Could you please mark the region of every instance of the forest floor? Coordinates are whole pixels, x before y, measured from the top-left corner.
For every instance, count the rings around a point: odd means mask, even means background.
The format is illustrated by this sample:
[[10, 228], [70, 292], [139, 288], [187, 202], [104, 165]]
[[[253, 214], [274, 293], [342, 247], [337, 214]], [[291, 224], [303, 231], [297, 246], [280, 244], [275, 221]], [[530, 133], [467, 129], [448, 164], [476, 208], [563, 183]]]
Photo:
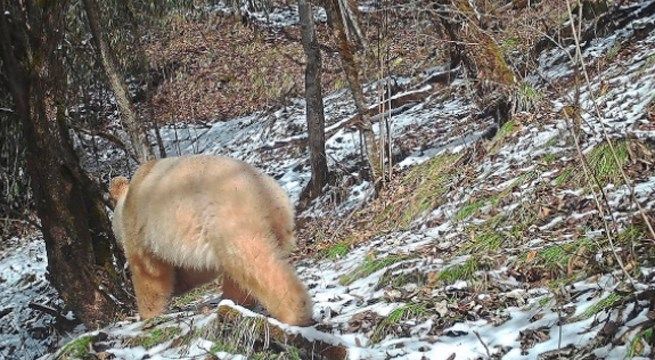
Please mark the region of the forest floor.
[[[294, 262], [314, 301], [316, 326], [301, 328], [286, 325], [223, 300], [211, 285], [175, 299], [170, 314], [143, 323], [130, 318], [99, 330], [70, 329], [66, 341], [47, 334], [53, 316], [28, 304], [59, 308], [60, 304], [45, 280], [45, 253], [37, 237], [11, 240], [13, 245], [0, 254], [0, 327], [3, 337], [0, 354], [17, 358], [33, 357], [56, 343], [64, 346], [44, 358], [159, 359], [175, 358], [276, 359], [335, 358], [346, 354], [350, 359], [607, 358], [652, 358], [655, 338], [655, 239], [647, 225], [655, 220], [655, 0], [627, 2], [617, 9], [613, 28], [581, 45], [590, 83], [575, 87], [575, 67], [571, 65], [572, 45], [550, 47], [540, 53], [535, 68], [525, 75], [516, 96], [520, 112], [498, 129], [493, 119], [479, 115], [467, 81], [459, 76], [448, 85], [426, 81], [446, 69], [442, 66], [425, 67], [421, 72], [394, 77], [401, 97], [412, 92], [429, 95], [398, 109], [389, 120], [396, 162], [391, 180], [377, 197], [363, 175], [358, 134], [345, 125], [355, 112], [348, 90], [335, 90], [325, 97], [328, 161], [335, 182], [328, 192], [297, 213], [299, 248]], [[303, 100], [292, 96], [282, 105], [218, 122], [170, 124], [161, 129], [168, 154], [220, 154], [239, 158], [259, 167], [279, 181], [297, 203], [310, 175]], [[372, 105], [383, 81], [371, 81], [366, 90]], [[107, 152], [108, 163], [117, 155]], [[637, 204], [646, 211], [640, 216]]]

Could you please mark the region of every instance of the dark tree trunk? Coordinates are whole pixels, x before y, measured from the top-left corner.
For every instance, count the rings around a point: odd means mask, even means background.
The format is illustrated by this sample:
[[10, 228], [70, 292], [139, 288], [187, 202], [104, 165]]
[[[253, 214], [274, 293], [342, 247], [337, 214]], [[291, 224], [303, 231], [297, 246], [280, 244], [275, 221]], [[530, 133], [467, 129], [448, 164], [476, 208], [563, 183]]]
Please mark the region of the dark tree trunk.
[[[8, 87], [12, 96], [17, 115], [22, 124], [26, 148], [27, 169], [30, 177], [37, 213], [40, 219], [48, 257], [48, 276], [60, 295], [84, 323], [91, 325], [105, 323], [117, 317], [128, 303], [122, 280], [114, 265], [112, 232], [99, 189], [96, 185], [81, 169], [64, 124], [63, 85], [63, 74], [58, 47], [61, 43], [64, 13], [66, 9], [65, 1], [49, 2], [23, 2], [30, 12], [17, 5], [12, 5], [10, 0], [0, 0], [0, 15], [7, 12], [12, 15], [0, 16], [0, 52], [2, 59], [2, 70], [11, 80]], [[38, 60], [30, 63], [29, 53]]]
[[309, 200], [319, 196], [328, 181], [328, 172], [325, 149], [325, 128], [324, 109], [321, 80], [322, 66], [320, 50], [314, 26], [311, 5], [305, 0], [298, 0], [303, 47], [307, 62], [305, 70], [305, 84], [306, 114], [308, 126], [308, 142], [312, 175], [310, 183], [306, 192]]
[[87, 16], [95, 50], [98, 58], [108, 78], [122, 116], [122, 120], [129, 135], [135, 152], [139, 162], [143, 163], [150, 159], [154, 158], [154, 154], [147, 137], [147, 133], [138, 118], [137, 113], [129, 94], [127, 86], [119, 72], [118, 63], [111, 48], [104, 37], [100, 20], [100, 11], [96, 0], [83, 0], [84, 5]]

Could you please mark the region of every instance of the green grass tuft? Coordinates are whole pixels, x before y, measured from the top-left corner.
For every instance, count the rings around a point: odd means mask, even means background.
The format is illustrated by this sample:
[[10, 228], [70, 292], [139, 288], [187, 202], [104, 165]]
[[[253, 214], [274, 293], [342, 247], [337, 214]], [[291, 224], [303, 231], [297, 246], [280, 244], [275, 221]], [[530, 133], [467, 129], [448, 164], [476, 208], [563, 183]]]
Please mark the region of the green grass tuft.
[[556, 162], [558, 159], [557, 155], [556, 155], [552, 153], [546, 153], [542, 158], [543, 161], [548, 165], [550, 165]]
[[377, 214], [373, 220], [374, 225], [383, 229], [407, 228], [417, 217], [437, 206], [446, 190], [449, 180], [456, 169], [453, 165], [458, 161], [460, 155], [452, 154], [442, 154], [412, 168], [403, 178], [401, 182], [403, 187], [412, 190], [404, 200], [390, 206], [385, 207], [383, 211]]
[[512, 134], [518, 130], [518, 127], [516, 121], [512, 119], [507, 121], [503, 125], [498, 131], [495, 137], [495, 138], [502, 139]]
[[79, 338], [72, 341], [65, 345], [63, 349], [57, 358], [62, 360], [73, 359], [80, 359], [84, 360], [89, 359], [95, 359], [95, 357], [90, 354], [89, 351], [94, 338], [93, 336], [83, 336]]
[[505, 39], [499, 44], [501, 49], [504, 53], [510, 52], [516, 49], [519, 43], [519, 39], [516, 37], [512, 37]]
[[564, 168], [560, 173], [555, 179], [554, 181], [556, 187], [560, 187], [568, 183], [571, 179], [573, 176], [573, 172], [572, 168]]
[[553, 298], [554, 297], [549, 296], [545, 296], [540, 299], [539, 298], [538, 304], [540, 308], [542, 308], [549, 304]]
[[588, 308], [583, 312], [579, 315], [575, 317], [572, 321], [579, 321], [591, 318], [593, 316], [603, 311], [610, 309], [617, 303], [623, 299], [619, 294], [615, 293], [610, 293], [607, 297], [599, 301]]
[[627, 358], [632, 358], [637, 356], [646, 355], [644, 352], [645, 348], [644, 344], [652, 344], [655, 337], [655, 333], [654, 328], [651, 327], [639, 332], [630, 342], [628, 350]]
[[350, 251], [350, 247], [347, 242], [343, 241], [332, 245], [323, 251], [323, 256], [327, 258], [335, 260], [343, 257]]
[[157, 328], [152, 330], [144, 335], [138, 336], [133, 338], [128, 341], [128, 346], [142, 346], [147, 349], [148, 349], [157, 345], [173, 339], [179, 335], [182, 332], [180, 328], [173, 326], [162, 328]]
[[479, 267], [479, 263], [475, 258], [471, 257], [461, 264], [451, 266], [444, 269], [439, 273], [438, 278], [440, 280], [447, 284], [452, 284], [459, 280], [470, 280], [474, 278], [475, 273]]
[[190, 304], [200, 299], [209, 292], [215, 285], [213, 281], [202, 286], [193, 289], [181, 295], [174, 298], [171, 303], [173, 307], [177, 307], [180, 308]]
[[[436, 157], [423, 164], [417, 166], [409, 172], [403, 181], [404, 184], [416, 184], [416, 188], [407, 206], [401, 211], [400, 215], [399, 224], [401, 228], [405, 228], [415, 219], [420, 215], [434, 208], [445, 192], [447, 188], [448, 182], [454, 170], [454, 165], [459, 158], [459, 155], [453, 154], [444, 154]], [[398, 209], [390, 209], [394, 212]]]
[[557, 136], [552, 136], [544, 145], [544, 147], [552, 147], [558, 144], [559, 140], [559, 137]]
[[554, 244], [543, 249], [538, 252], [537, 263], [551, 269], [565, 268], [569, 262], [572, 256], [576, 254], [580, 248], [585, 247], [588, 249], [593, 251], [596, 247], [592, 241], [587, 238], [581, 238], [572, 242], [563, 244]]
[[373, 343], [376, 343], [382, 340], [394, 330], [392, 329], [403, 321], [424, 316], [429, 312], [424, 304], [407, 304], [392, 311], [388, 316], [375, 326], [375, 327], [370, 338]]
[[637, 243], [641, 241], [646, 235], [645, 230], [635, 225], [631, 225], [618, 234], [618, 243], [627, 245]]
[[[625, 168], [629, 161], [629, 156], [628, 143], [625, 141], [616, 141], [613, 143], [618, 163], [614, 159], [609, 144], [605, 142], [596, 146], [586, 157], [590, 171], [600, 184], [603, 187], [610, 183], [619, 185], [622, 180], [621, 170]], [[579, 186], [586, 184], [586, 180], [583, 170], [574, 178]], [[590, 179], [594, 184], [594, 180]]]
[[427, 279], [427, 275], [419, 270], [414, 270], [407, 272], [395, 273], [396, 271], [390, 269], [385, 272], [378, 282], [376, 286], [376, 290], [378, 290], [387, 287], [396, 288], [400, 288], [406, 285], [411, 283], [416, 284], [420, 286], [426, 283]]
[[606, 58], [608, 61], [612, 61], [617, 57], [620, 52], [622, 47], [620, 42], [616, 42], [608, 51], [606, 55]]
[[534, 108], [537, 103], [543, 99], [543, 93], [542, 93], [529, 83], [522, 82], [519, 86], [516, 95], [517, 111], [530, 111]]
[[455, 214], [454, 218], [456, 222], [462, 221], [475, 214], [480, 208], [485, 207], [486, 201], [482, 200], [477, 200], [472, 203], [468, 204], [464, 206]]
[[469, 254], [476, 254], [492, 252], [498, 250], [501, 246], [503, 242], [503, 235], [496, 231], [490, 229], [486, 229], [478, 233], [475, 234], [473, 239], [465, 245], [463, 246], [462, 251]]
[[399, 255], [390, 255], [386, 257], [377, 259], [370, 256], [366, 257], [361, 265], [357, 267], [354, 271], [349, 274], [341, 276], [339, 280], [340, 284], [346, 286], [361, 278], [365, 277], [377, 271], [394, 264], [407, 259], [407, 256]]
[[234, 353], [238, 352], [238, 348], [239, 347], [234, 344], [232, 344], [220, 341], [218, 341], [214, 343], [210, 349], [211, 354], [216, 354], [220, 352], [230, 353]]

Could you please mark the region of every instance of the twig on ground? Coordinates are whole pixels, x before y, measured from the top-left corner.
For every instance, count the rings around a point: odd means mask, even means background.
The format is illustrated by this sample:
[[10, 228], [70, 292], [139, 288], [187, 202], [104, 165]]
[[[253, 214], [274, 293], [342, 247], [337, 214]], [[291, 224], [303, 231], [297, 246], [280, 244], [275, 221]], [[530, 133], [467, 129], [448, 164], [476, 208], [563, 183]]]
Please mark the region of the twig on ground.
[[488, 347], [481, 337], [478, 331], [474, 330], [473, 331], [479, 341], [483, 346], [489, 359], [491, 359], [491, 354]]

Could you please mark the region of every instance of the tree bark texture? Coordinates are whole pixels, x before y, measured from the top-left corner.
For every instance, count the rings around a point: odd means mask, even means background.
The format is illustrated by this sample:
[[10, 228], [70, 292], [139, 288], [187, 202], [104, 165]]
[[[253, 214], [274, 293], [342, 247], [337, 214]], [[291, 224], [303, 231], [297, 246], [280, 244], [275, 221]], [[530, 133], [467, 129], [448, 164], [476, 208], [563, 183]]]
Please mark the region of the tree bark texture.
[[345, 16], [354, 13], [350, 11], [344, 12], [340, 5], [341, 2], [344, 6], [351, 6], [348, 2], [337, 0], [325, 0], [324, 2], [330, 26], [334, 37], [336, 41], [342, 64], [358, 113], [358, 119], [354, 124], [361, 133], [365, 143], [366, 156], [371, 172], [371, 176], [374, 183], [378, 181], [382, 175], [382, 164], [377, 141], [372, 126], [371, 120], [367, 113], [367, 107], [359, 74], [359, 65], [353, 48], [353, 44], [349, 41], [348, 29], [346, 26], [345, 19], [350, 22], [357, 23], [357, 21], [350, 16]]
[[451, 43], [451, 66], [455, 66], [460, 63], [464, 65], [471, 77], [476, 80], [476, 91], [478, 106], [485, 113], [492, 115], [501, 126], [510, 116], [511, 91], [516, 84], [516, 76], [505, 59], [502, 51], [491, 35], [482, 29], [478, 23], [478, 12], [468, 0], [439, 0], [440, 14], [439, 18]]
[[310, 156], [310, 162], [312, 174], [307, 193], [308, 197], [312, 199], [320, 195], [323, 189], [328, 182], [328, 170], [325, 149], [325, 127], [324, 108], [321, 79], [322, 69], [322, 63], [320, 51], [314, 25], [311, 5], [305, 0], [298, 0], [303, 47], [306, 59], [305, 76], [306, 113], [308, 128], [308, 144]]
[[[8, 86], [13, 99], [17, 115], [22, 124], [26, 148], [27, 171], [30, 177], [36, 209], [40, 220], [48, 258], [48, 277], [68, 306], [88, 325], [107, 323], [123, 311], [128, 298], [121, 278], [114, 265], [113, 246], [115, 242], [99, 189], [80, 167], [79, 162], [71, 144], [64, 120], [63, 68], [58, 48], [63, 36], [61, 31], [66, 8], [66, 1], [53, 1], [49, 2], [27, 1], [20, 5], [12, 4], [12, 0], [0, 0], [0, 14], [11, 14], [0, 17], [0, 55], [2, 59], [2, 69], [11, 79]], [[24, 12], [23, 4], [30, 9]]]
[[142, 163], [154, 158], [154, 153], [149, 143], [146, 131], [140, 122], [135, 108], [130, 98], [128, 88], [119, 71], [118, 63], [112, 50], [104, 37], [101, 22], [99, 6], [95, 0], [83, 0], [92, 36], [95, 51], [100, 62], [108, 78], [116, 99], [117, 103], [122, 115], [122, 119], [129, 136], [138, 161]]

